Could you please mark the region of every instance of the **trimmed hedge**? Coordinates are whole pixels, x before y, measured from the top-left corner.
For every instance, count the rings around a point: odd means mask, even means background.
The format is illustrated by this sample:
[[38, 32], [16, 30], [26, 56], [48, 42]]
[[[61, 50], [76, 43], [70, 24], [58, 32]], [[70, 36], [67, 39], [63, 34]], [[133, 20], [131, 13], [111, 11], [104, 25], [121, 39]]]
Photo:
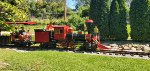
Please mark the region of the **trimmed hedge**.
[[130, 13], [131, 27], [131, 39], [137, 41], [150, 41], [150, 0], [133, 0], [131, 4]]

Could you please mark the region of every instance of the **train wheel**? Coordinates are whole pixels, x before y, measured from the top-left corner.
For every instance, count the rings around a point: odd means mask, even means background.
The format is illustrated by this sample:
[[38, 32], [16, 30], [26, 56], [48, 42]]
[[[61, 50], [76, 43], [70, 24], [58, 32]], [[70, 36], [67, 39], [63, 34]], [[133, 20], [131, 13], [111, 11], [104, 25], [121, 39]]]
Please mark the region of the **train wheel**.
[[73, 41], [69, 43], [68, 44], [68, 49], [72, 49], [70, 50], [74, 51], [76, 47], [76, 45]]
[[120, 55], [117, 53], [115, 53], [115, 55]]
[[85, 47], [84, 46], [80, 46], [79, 49], [81, 51], [85, 50]]
[[109, 55], [114, 55], [111, 53], [109, 53]]
[[82, 45], [82, 46], [79, 47], [80, 52], [81, 51], [85, 51], [86, 49], [86, 43], [85, 41]]
[[126, 54], [124, 53], [122, 53], [122, 56], [126, 56]]
[[13, 42], [14, 46], [18, 47], [18, 43], [14, 42], [14, 44]]
[[48, 46], [48, 44], [46, 43], [41, 43], [40, 46], [40, 48], [47, 48]]
[[150, 54], [148, 56], [150, 59]]
[[139, 57], [143, 57], [143, 55], [141, 54], [139, 54]]
[[96, 45], [98, 44], [92, 44], [92, 51], [96, 51], [98, 46]]
[[52, 42], [51, 40], [50, 47], [52, 48], [56, 48], [57, 44], [56, 45], [57, 42], [53, 40]]
[[108, 54], [106, 52], [102, 52], [104, 54]]
[[39, 48], [40, 49], [42, 49], [43, 45], [43, 43], [40, 43]]
[[68, 45], [68, 42], [66, 41], [58, 41], [58, 48], [61, 48], [66, 50]]
[[30, 47], [31, 47], [32, 43], [31, 42], [27, 42], [27, 46]]
[[132, 53], [129, 55], [134, 56], [134, 54]]
[[92, 48], [90, 43], [89, 42], [85, 42], [84, 47], [85, 45], [85, 51], [89, 51], [90, 48]]

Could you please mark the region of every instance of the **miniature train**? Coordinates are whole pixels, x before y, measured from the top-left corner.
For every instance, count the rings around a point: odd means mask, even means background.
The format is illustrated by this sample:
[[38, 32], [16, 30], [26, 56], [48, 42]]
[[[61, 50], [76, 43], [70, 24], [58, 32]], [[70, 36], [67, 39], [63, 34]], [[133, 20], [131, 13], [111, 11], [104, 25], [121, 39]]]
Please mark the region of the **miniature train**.
[[[104, 46], [100, 43], [100, 36], [96, 33], [98, 33], [98, 29], [97, 28], [91, 29], [94, 25], [92, 20], [86, 20], [86, 24], [88, 33], [83, 33], [79, 31], [76, 34], [74, 31], [72, 27], [65, 25], [46, 25], [48, 26], [44, 29], [36, 29], [34, 30], [35, 34], [35, 39], [34, 41], [30, 40], [29, 35], [23, 35], [25, 36], [20, 35], [19, 34], [17, 38], [16, 36], [12, 34], [10, 36], [10, 32], [4, 31], [6, 32], [2, 31], [0, 33], [0, 45], [14, 44], [14, 45], [19, 47], [20, 46], [31, 47], [31, 45], [38, 43], [41, 45], [38, 47], [47, 48], [62, 48], [69, 49], [75, 51], [77, 49], [83, 51], [99, 51], [105, 53], [103, 54], [108, 53], [117, 55], [119, 54], [123, 55], [130, 54], [131, 56], [136, 55], [142, 56], [141, 57], [146, 55], [146, 56], [150, 57], [150, 53], [149, 52], [139, 51], [124, 50], [124, 49], [115, 50]], [[36, 24], [32, 22], [30, 22], [26, 23], [25, 21], [24, 23], [27, 24]], [[82, 45], [78, 47], [78, 44]], [[9, 22], [8, 24], [13, 24]], [[22, 22], [18, 23], [18, 24], [22, 23]]]
[[[21, 35], [19, 34], [17, 38], [16, 35], [11, 34], [11, 37], [10, 35], [8, 40], [7, 38], [7, 40], [16, 46], [29, 46], [29, 47], [34, 43], [40, 43], [40, 47], [56, 48], [56, 47], [60, 48], [60, 47], [73, 50], [75, 49], [77, 44], [80, 43], [83, 45], [78, 49], [83, 50], [89, 50], [96, 51], [97, 48], [103, 49], [107, 49], [108, 48], [100, 44], [100, 40], [99, 36], [94, 34], [93, 32], [93, 34], [89, 33], [89, 32], [85, 34], [85, 33], [83, 34], [82, 32], [78, 31], [78, 33], [74, 33], [74, 31], [72, 27], [65, 25], [47, 25], [46, 29], [35, 29], [35, 41], [30, 41], [32, 40], [28, 39], [28, 35]], [[5, 41], [6, 41], [6, 38], [3, 37], [5, 36], [0, 36], [1, 37], [1, 41], [0, 42]], [[86, 21], [88, 24], [92, 24], [93, 22], [92, 20], [88, 20]], [[2, 43], [3, 45], [8, 44], [8, 41], [4, 43]], [[7, 22], [8, 24], [12, 24], [12, 22]], [[23, 23], [21, 22], [17, 23], [19, 24]], [[23, 24], [29, 24], [24, 22]], [[30, 22], [32, 25], [33, 23], [32, 21], [32, 23]]]

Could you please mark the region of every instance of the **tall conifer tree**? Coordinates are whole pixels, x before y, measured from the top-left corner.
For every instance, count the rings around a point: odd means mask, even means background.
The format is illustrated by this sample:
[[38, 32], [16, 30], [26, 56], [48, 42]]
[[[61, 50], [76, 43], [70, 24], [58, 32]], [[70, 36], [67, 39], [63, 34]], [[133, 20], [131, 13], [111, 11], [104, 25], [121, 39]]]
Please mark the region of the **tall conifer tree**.
[[109, 23], [110, 33], [109, 31], [110, 38], [116, 39], [117, 36], [119, 32], [118, 28], [119, 26], [119, 5], [117, 0], [113, 0], [111, 4], [110, 14], [110, 18]]
[[126, 28], [127, 24], [127, 9], [126, 0], [113, 0], [111, 4], [110, 15], [110, 19], [109, 17], [110, 21], [109, 19], [110, 34], [109, 32], [110, 36], [110, 38], [112, 38], [116, 40], [127, 40], [128, 36], [127, 31], [127, 26]]
[[131, 26], [131, 38], [136, 41], [150, 41], [150, 37], [149, 39], [150, 33], [149, 34], [150, 29], [149, 26], [150, 28], [150, 16], [149, 18], [150, 14], [150, 0], [133, 0], [131, 4], [130, 10], [130, 14]]
[[[101, 39], [105, 39], [108, 38], [109, 33], [108, 20], [109, 10], [110, 0], [91, 0], [90, 9], [90, 19], [94, 20], [94, 24], [97, 26], [98, 26], [100, 33]], [[90, 28], [93, 29], [95, 28]]]

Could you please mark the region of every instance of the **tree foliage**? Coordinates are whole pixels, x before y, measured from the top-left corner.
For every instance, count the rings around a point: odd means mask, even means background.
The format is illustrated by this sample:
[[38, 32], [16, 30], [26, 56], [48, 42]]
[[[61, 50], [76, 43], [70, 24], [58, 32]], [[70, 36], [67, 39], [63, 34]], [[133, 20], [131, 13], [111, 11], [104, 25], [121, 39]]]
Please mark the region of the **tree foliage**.
[[110, 34], [109, 32], [110, 38], [116, 39], [118, 35], [121, 35], [117, 33], [119, 33], [118, 29], [119, 27], [119, 5], [117, 0], [113, 0], [111, 4], [110, 13], [109, 27], [109, 30]]
[[27, 14], [24, 10], [17, 9], [19, 8], [9, 3], [0, 1], [0, 27], [4, 29], [10, 29], [9, 25], [6, 25], [5, 22], [12, 21], [26, 21], [28, 19]]
[[109, 25], [110, 29], [110, 33], [108, 34], [110, 34], [110, 38], [117, 40], [126, 40], [128, 37], [127, 30], [127, 26], [126, 28], [127, 24], [127, 8], [126, 1], [124, 0], [113, 0], [111, 4], [110, 15]]
[[76, 0], [77, 3], [75, 7], [77, 11], [79, 9], [80, 7], [81, 6], [86, 6], [90, 5], [91, 0]]
[[133, 40], [140, 41], [150, 41], [150, 37], [149, 39], [150, 35], [149, 36], [150, 32], [150, 0], [133, 0], [131, 4], [130, 13], [131, 27], [131, 37]]
[[[39, 17], [44, 18], [50, 18], [48, 19], [57, 18], [62, 18], [64, 14], [64, 0], [46, 0], [48, 1], [41, 0], [40, 2], [38, 1], [39, 2], [32, 1], [30, 2], [30, 6], [29, 10], [31, 14], [31, 16]], [[69, 14], [71, 10], [68, 8], [67, 9], [67, 13]]]
[[98, 26], [100, 33], [101, 39], [105, 39], [108, 38], [109, 34], [108, 20], [109, 10], [110, 0], [91, 0], [90, 7], [90, 14], [89, 12], [90, 19], [94, 20], [94, 24]]
[[[74, 28], [79, 26], [80, 25], [84, 24], [86, 19], [88, 18], [86, 17], [79, 17], [81, 16], [77, 14], [73, 14], [68, 18], [68, 22], [73, 28], [74, 26]], [[79, 29], [78, 28], [78, 30], [79, 30]]]
[[20, 10], [22, 10], [26, 12], [27, 14], [29, 6], [27, 0], [2, 0], [2, 2], [8, 3], [14, 6], [15, 6]]
[[79, 11], [78, 9], [78, 14], [82, 17], [89, 17], [90, 6], [88, 5], [86, 6], [80, 6]]

